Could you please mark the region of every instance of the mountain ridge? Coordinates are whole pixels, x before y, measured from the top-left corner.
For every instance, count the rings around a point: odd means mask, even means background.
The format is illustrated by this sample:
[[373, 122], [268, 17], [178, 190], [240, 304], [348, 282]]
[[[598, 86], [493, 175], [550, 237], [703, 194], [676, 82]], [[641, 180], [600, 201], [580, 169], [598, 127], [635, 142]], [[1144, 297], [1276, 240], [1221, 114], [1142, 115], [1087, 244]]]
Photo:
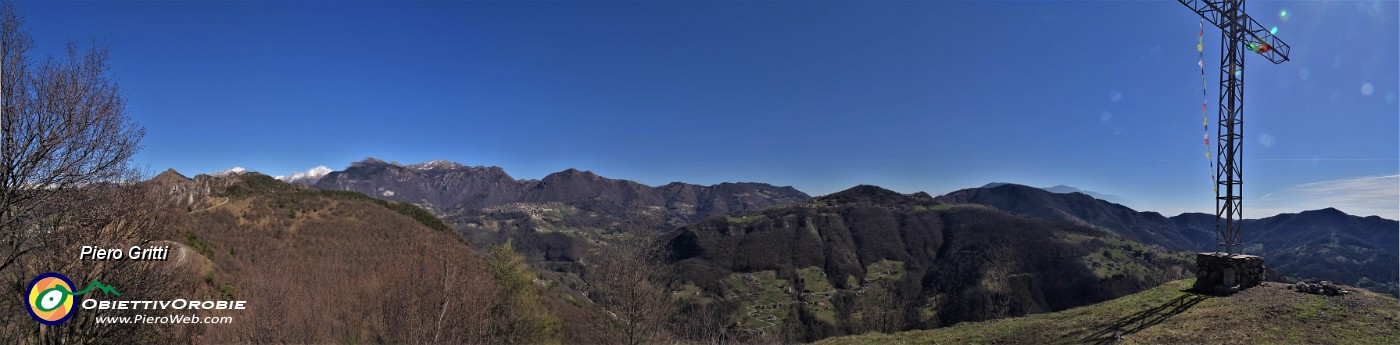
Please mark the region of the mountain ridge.
[[[318, 188], [352, 190], [393, 200], [411, 202], [444, 213], [498, 206], [515, 202], [583, 204], [604, 203], [610, 213], [637, 207], [692, 208], [702, 216], [726, 212], [731, 209], [747, 209], [807, 199], [808, 195], [792, 187], [750, 182], [726, 182], [706, 186], [679, 182], [650, 186], [629, 180], [606, 178], [590, 171], [571, 168], [549, 174], [538, 180], [513, 178], [498, 166], [468, 166], [443, 160], [407, 165], [388, 162], [373, 157], [352, 164], [345, 170], [331, 172], [312, 185]], [[727, 198], [746, 193], [770, 194], [752, 198]], [[394, 179], [378, 178], [378, 174], [386, 174]], [[720, 192], [719, 199], [705, 198]], [[699, 219], [688, 213], [686, 220]], [[676, 213], [687, 213], [685, 209]]]
[[[1393, 245], [1400, 240], [1400, 222], [1379, 217], [1358, 217], [1330, 207], [1325, 209], [1281, 214], [1264, 218], [1243, 220], [1245, 252], [1265, 256], [1267, 266], [1288, 279], [1315, 279], [1337, 281], [1400, 296], [1400, 249]], [[1210, 214], [1185, 213], [1169, 218], [1155, 212], [1140, 211], [1080, 194], [1058, 194], [1027, 186], [1006, 184], [990, 188], [973, 188], [956, 191], [937, 198], [946, 203], [985, 205], [1017, 214], [1048, 220], [1090, 225], [1110, 229], [1138, 242], [1161, 246], [1167, 250], [1201, 252], [1216, 251], [1215, 242], [1216, 217]]]
[[[1191, 274], [1190, 258], [1181, 255], [1213, 241], [1214, 215], [1186, 213], [1173, 217], [1136, 210], [1079, 193], [1055, 193], [1038, 188], [1010, 184], [961, 190], [937, 197], [921, 192], [905, 194], [866, 184], [811, 199], [795, 189], [758, 183], [723, 183], [707, 186], [679, 183], [651, 186], [571, 168], [534, 180], [517, 180], [498, 167], [473, 167], [442, 161], [405, 165], [368, 158], [339, 173], [341, 183], [380, 192], [371, 196], [391, 200], [416, 193], [466, 202], [435, 212], [474, 247], [511, 241], [543, 271], [545, 280], [570, 285], [583, 272], [581, 258], [594, 246], [641, 231], [667, 231], [666, 245], [689, 293], [726, 302], [729, 313], [740, 313], [741, 329], [772, 333], [786, 319], [798, 337], [784, 339], [809, 341], [859, 330], [879, 330], [854, 307], [862, 294], [880, 292], [910, 307], [886, 307], [906, 315], [884, 320], [900, 329], [940, 327], [958, 323], [1053, 311], [1108, 299], [1150, 287], [1166, 277], [1175, 278]], [[1288, 276], [1331, 280], [1384, 292], [1396, 278], [1375, 272], [1395, 256], [1368, 243], [1384, 240], [1387, 220], [1377, 217], [1356, 218], [1332, 207], [1245, 221], [1259, 239], [1248, 251], [1266, 254], [1267, 264]], [[149, 180], [192, 213], [221, 206], [228, 198], [271, 186], [307, 190], [305, 185], [288, 185], [254, 172], [186, 177], [171, 168]], [[768, 297], [765, 303], [734, 297], [753, 292]], [[377, 184], [381, 181], [424, 183], [399, 185]], [[975, 301], [969, 305], [947, 304], [949, 300]]]
[[312, 185], [327, 174], [333, 170], [323, 165], [319, 165], [304, 172], [297, 172], [290, 175], [285, 175], [273, 176], [274, 178], [285, 182], [297, 184]]
[[593, 243], [613, 241], [618, 235], [634, 231], [659, 232], [715, 215], [805, 201], [811, 197], [792, 187], [748, 182], [728, 182], [705, 186], [676, 182], [658, 186], [651, 186], [629, 180], [604, 177], [590, 171], [571, 168], [549, 174], [540, 179], [516, 179], [498, 166], [469, 166], [443, 161], [405, 165], [372, 158], [350, 164], [344, 171], [332, 171], [315, 184], [314, 188], [355, 191], [387, 200], [413, 203], [436, 214], [453, 225], [477, 248], [512, 241], [529, 260], [561, 270], [577, 270], [578, 261]]
[[[901, 194], [878, 187], [862, 185], [814, 199], [789, 186], [779, 187], [758, 183], [726, 183], [704, 186], [675, 182], [654, 187], [627, 180], [606, 178], [586, 170], [572, 168], [550, 174], [539, 180], [515, 179], [499, 167], [467, 166], [442, 160], [408, 165], [367, 158], [316, 183], [318, 188], [352, 190], [390, 200], [412, 202], [445, 218], [474, 242], [484, 245], [515, 239], [532, 259], [573, 262], [587, 249], [586, 241], [606, 241], [610, 234], [642, 229], [663, 231], [701, 221], [706, 217], [750, 211], [808, 200], [820, 202], [869, 201], [879, 200], [907, 203], [928, 198], [940, 203], [984, 205], [1014, 214], [1111, 230], [1133, 241], [1175, 251], [1202, 252], [1215, 250], [1215, 216], [1188, 212], [1167, 218], [1158, 212], [1140, 211], [1082, 193], [1056, 193], [1047, 189], [999, 182], [990, 187], [961, 189], [935, 198], [923, 193]], [[1396, 242], [1396, 222], [1380, 217], [1356, 217], [1331, 207], [1243, 221], [1246, 231], [1244, 252], [1263, 254], [1281, 279], [1318, 279], [1338, 281], [1400, 296], [1400, 273], [1393, 269], [1400, 254], [1391, 244]]]
[[[1080, 193], [1102, 200], [1122, 205], [1130, 204], [1130, 200], [1123, 197], [1111, 194], [1101, 193], [1086, 190], [1066, 185], [1061, 184], [1050, 187], [1038, 188], [1054, 193], [1063, 194]], [[1016, 184], [1007, 182], [990, 182], [978, 188], [992, 188], [1008, 184]]]

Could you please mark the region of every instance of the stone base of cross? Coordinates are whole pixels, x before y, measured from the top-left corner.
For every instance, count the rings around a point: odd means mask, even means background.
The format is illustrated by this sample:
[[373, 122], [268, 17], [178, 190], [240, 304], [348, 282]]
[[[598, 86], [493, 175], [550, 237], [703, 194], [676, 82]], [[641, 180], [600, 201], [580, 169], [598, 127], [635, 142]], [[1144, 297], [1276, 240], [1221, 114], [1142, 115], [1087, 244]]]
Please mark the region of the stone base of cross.
[[1221, 252], [1197, 253], [1197, 279], [1192, 289], [1199, 292], [1224, 295], [1230, 294], [1256, 286], [1263, 282], [1265, 269], [1262, 257], [1251, 255], [1237, 254], [1233, 255]]

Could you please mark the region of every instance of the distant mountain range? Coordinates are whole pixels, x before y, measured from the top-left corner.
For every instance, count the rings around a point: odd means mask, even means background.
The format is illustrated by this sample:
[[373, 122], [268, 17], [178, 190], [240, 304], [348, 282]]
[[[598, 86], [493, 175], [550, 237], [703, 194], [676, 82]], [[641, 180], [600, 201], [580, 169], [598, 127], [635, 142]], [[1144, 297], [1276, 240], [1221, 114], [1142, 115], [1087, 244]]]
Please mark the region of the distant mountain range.
[[330, 172], [313, 185], [317, 188], [351, 190], [391, 200], [412, 202], [444, 213], [485, 208], [515, 203], [561, 203], [591, 211], [620, 214], [631, 212], [659, 212], [666, 220], [680, 224], [717, 214], [760, 208], [809, 199], [808, 195], [790, 187], [780, 187], [759, 183], [727, 183], [705, 186], [675, 182], [657, 188], [626, 180], [604, 178], [591, 172], [572, 169], [550, 174], [539, 180], [516, 180], [499, 167], [470, 167], [446, 161], [437, 161], [408, 165], [402, 165], [371, 158], [351, 164], [346, 170]]
[[285, 176], [274, 176], [274, 178], [289, 183], [309, 185], [313, 185], [323, 177], [331, 172], [332, 170], [325, 166], [318, 166], [305, 172], [300, 172]]
[[[338, 172], [322, 167], [278, 179], [325, 189], [352, 190], [388, 200], [411, 202], [440, 215], [480, 247], [514, 238], [534, 260], [573, 262], [585, 248], [580, 243], [636, 229], [664, 231], [715, 216], [805, 201], [811, 197], [793, 188], [757, 183], [726, 183], [704, 186], [676, 182], [654, 187], [626, 180], [605, 178], [588, 171], [571, 169], [551, 174], [539, 180], [514, 179], [499, 167], [469, 166], [443, 160], [408, 165], [368, 158]], [[1400, 293], [1396, 269], [1396, 221], [1381, 218], [1349, 216], [1332, 208], [1245, 221], [1247, 251], [1267, 256], [1269, 265], [1286, 277], [1331, 279], [1394, 294]], [[1009, 183], [990, 183], [982, 187], [965, 189], [934, 198], [939, 203], [984, 205], [1023, 216], [1104, 228], [1137, 242], [1177, 251], [1214, 251], [1214, 215], [1190, 213], [1167, 217], [1155, 212], [1141, 212], [1122, 205], [1123, 198], [1062, 185], [1040, 189]], [[239, 167], [215, 175], [243, 172]]]
[[974, 188], [959, 190], [937, 198], [941, 201], [953, 204], [976, 204], [989, 206], [1016, 214], [1054, 221], [1062, 221], [1083, 225], [1098, 226], [1113, 230], [1132, 240], [1148, 244], [1157, 244], [1171, 250], [1196, 251], [1199, 243], [1213, 242], [1214, 228], [1207, 232], [1183, 233], [1175, 230], [1176, 225], [1167, 218], [1155, 212], [1139, 212], [1122, 205], [1104, 201], [1085, 194], [1075, 193], [1067, 194], [1050, 192], [1044, 189], [1014, 184], [998, 184], [993, 187]]
[[[811, 197], [793, 188], [757, 183], [726, 183], [710, 186], [676, 183], [653, 187], [626, 180], [604, 178], [587, 171], [571, 169], [549, 175], [540, 180], [517, 180], [498, 167], [469, 166], [443, 161], [406, 165], [371, 158], [353, 164], [343, 171], [330, 172], [312, 185], [318, 188], [352, 190], [390, 200], [411, 202], [441, 215], [479, 246], [513, 239], [536, 260], [571, 262], [585, 249], [584, 240], [605, 240], [608, 235], [639, 229], [663, 231], [691, 224], [713, 216], [729, 215], [807, 201]], [[1330, 208], [1244, 221], [1247, 251], [1265, 256], [1267, 265], [1283, 276], [1312, 279], [1328, 279], [1393, 294], [1400, 293], [1400, 275], [1397, 271], [1397, 221], [1376, 217], [1355, 217]], [[1187, 212], [1170, 218], [1155, 212], [1141, 212], [1111, 201], [1118, 197], [1065, 186], [1037, 188], [1007, 183], [993, 183], [980, 188], [970, 188], [935, 197], [919, 192], [914, 197], [931, 199], [939, 203], [983, 205], [1017, 215], [1106, 229], [1133, 241], [1173, 251], [1215, 251], [1214, 215]]]
[[[1049, 192], [1062, 194], [1079, 193], [1085, 194], [1098, 199], [1122, 205], [1127, 205], [1130, 201], [1125, 198], [1111, 194], [1107, 194], [1084, 190], [1066, 185], [1058, 185], [1051, 187], [1040, 188]], [[1011, 183], [999, 182], [993, 182], [980, 187], [983, 188], [992, 188]]]
[[534, 261], [552, 261], [565, 264], [575, 263], [591, 241], [606, 241], [610, 236], [635, 230], [662, 231], [716, 215], [758, 209], [807, 200], [810, 196], [791, 187], [756, 183], [723, 183], [707, 186], [675, 182], [655, 187], [627, 180], [605, 178], [588, 171], [570, 169], [550, 174], [539, 180], [516, 180], [499, 167], [467, 166], [442, 160], [407, 165], [371, 158], [351, 164], [346, 170], [329, 172], [312, 186], [318, 188], [356, 191], [388, 200], [409, 202], [437, 213], [460, 230], [472, 243], [480, 248], [513, 239], [518, 250]]
[[[319, 190], [348, 190], [391, 201], [408, 202], [433, 212], [477, 249], [508, 241], [551, 281], [579, 287], [586, 252], [640, 232], [660, 235], [681, 288], [676, 297], [684, 305], [714, 307], [744, 339], [808, 341], [843, 334], [937, 327], [958, 323], [1061, 310], [1114, 298], [1194, 274], [1191, 252], [1214, 251], [1214, 215], [1193, 213], [1169, 217], [1153, 212], [1141, 212], [1070, 187], [1037, 188], [1003, 182], [935, 196], [924, 193], [901, 194], [874, 186], [860, 186], [814, 199], [797, 189], [760, 183], [726, 183], [704, 186], [677, 182], [655, 187], [575, 169], [552, 173], [539, 180], [513, 178], [499, 167], [467, 166], [442, 160], [408, 165], [370, 158], [337, 172], [314, 169], [291, 181]], [[1247, 252], [1263, 255], [1275, 278], [1323, 279], [1396, 295], [1398, 222], [1377, 217], [1355, 217], [1331, 208], [1245, 221]], [[153, 179], [154, 186], [193, 213], [279, 181], [240, 170], [188, 178], [169, 170]]]
[[[1400, 247], [1400, 222], [1375, 216], [1363, 217], [1348, 215], [1333, 208], [1242, 221], [1247, 252], [1263, 256], [1267, 266], [1284, 276], [1336, 281], [1394, 295], [1400, 294], [1397, 283], [1400, 278]], [[957, 204], [979, 204], [1030, 217], [1103, 227], [1118, 232], [1128, 239], [1177, 251], [1215, 251], [1215, 215], [1199, 213], [1186, 213], [1169, 218], [1155, 212], [1139, 212], [1121, 205], [1095, 199], [1087, 195], [1051, 193], [1039, 188], [1010, 184], [995, 187], [964, 189], [939, 197], [940, 201]]]

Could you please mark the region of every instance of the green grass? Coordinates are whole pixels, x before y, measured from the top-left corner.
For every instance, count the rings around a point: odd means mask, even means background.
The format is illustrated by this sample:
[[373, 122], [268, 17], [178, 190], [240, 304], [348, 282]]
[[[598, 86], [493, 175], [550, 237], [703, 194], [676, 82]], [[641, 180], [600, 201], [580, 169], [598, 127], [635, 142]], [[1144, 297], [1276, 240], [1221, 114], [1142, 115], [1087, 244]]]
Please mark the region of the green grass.
[[793, 286], [786, 280], [776, 278], [776, 271], [770, 270], [750, 273], [734, 273], [725, 278], [724, 282], [729, 286], [725, 299], [733, 301], [740, 301], [741, 308], [737, 317], [742, 327], [753, 329], [765, 329], [770, 332], [773, 325], [781, 325], [783, 320], [788, 314], [788, 308], [792, 307], [793, 300], [790, 295]]
[[816, 266], [810, 266], [797, 270], [798, 275], [803, 282], [805, 290], [812, 292], [821, 292], [834, 289], [827, 278], [827, 276], [821, 268]]
[[[817, 266], [810, 266], [795, 270], [797, 278], [802, 282], [802, 291], [794, 291], [794, 284], [788, 280], [778, 278], [776, 272], [771, 270], [749, 273], [734, 273], [725, 278], [724, 282], [727, 286], [725, 300], [740, 301], [739, 315], [736, 315], [742, 327], [753, 329], [762, 329], [766, 332], [773, 331], [771, 324], [760, 320], [768, 320], [776, 324], [788, 316], [789, 308], [799, 307], [804, 309], [821, 321], [833, 325], [837, 325], [837, 313], [833, 300], [838, 291], [823, 270]], [[903, 261], [882, 260], [867, 266], [867, 280], [873, 281], [903, 279], [905, 273]], [[699, 289], [687, 284], [673, 296], [677, 298], [692, 298]], [[846, 276], [851, 287], [860, 286], [853, 276]], [[793, 297], [801, 296], [800, 300]]]
[[810, 266], [797, 270], [798, 277], [803, 283], [803, 307], [812, 313], [817, 319], [832, 325], [837, 325], [836, 312], [831, 297], [835, 296], [836, 290], [830, 283], [826, 274], [819, 266]]
[[882, 280], [897, 281], [903, 279], [906, 271], [903, 262], [891, 260], [881, 260], [867, 266], [866, 271], [866, 281]]
[[1150, 290], [1102, 303], [1056, 312], [983, 322], [967, 323], [936, 329], [887, 334], [872, 334], [826, 339], [817, 344], [1068, 344], [1093, 343], [1158, 344], [1274, 343], [1285, 344], [1328, 343], [1391, 343], [1400, 338], [1400, 302], [1390, 296], [1362, 290], [1345, 296], [1327, 297], [1294, 292], [1277, 283], [1271, 283], [1225, 297], [1214, 297], [1182, 291], [1192, 286], [1194, 278], [1171, 282]]
[[690, 283], [686, 283], [672, 293], [672, 300], [687, 300], [694, 299], [701, 304], [708, 304], [713, 302], [714, 298], [705, 295], [700, 287]]
[[1073, 243], [1082, 243], [1095, 240], [1104, 242], [1103, 246], [1081, 257], [1084, 264], [1092, 269], [1098, 278], [1129, 277], [1138, 277], [1161, 274], [1146, 264], [1146, 261], [1174, 260], [1188, 262], [1192, 262], [1189, 253], [1178, 253], [1162, 251], [1133, 241], [1125, 240], [1115, 234], [1106, 232], [1105, 236], [1093, 236], [1082, 234], [1069, 233], [1065, 234], [1064, 240]]
[[913, 212], [940, 211], [947, 211], [960, 208], [967, 209], [967, 208], [984, 209], [991, 209], [990, 207], [979, 204], [948, 204], [939, 204], [931, 206], [918, 205], [913, 208]]
[[726, 217], [730, 223], [736, 223], [740, 224], [749, 223], [765, 220], [766, 216], [762, 214], [756, 214], [752, 215], [738, 217]]

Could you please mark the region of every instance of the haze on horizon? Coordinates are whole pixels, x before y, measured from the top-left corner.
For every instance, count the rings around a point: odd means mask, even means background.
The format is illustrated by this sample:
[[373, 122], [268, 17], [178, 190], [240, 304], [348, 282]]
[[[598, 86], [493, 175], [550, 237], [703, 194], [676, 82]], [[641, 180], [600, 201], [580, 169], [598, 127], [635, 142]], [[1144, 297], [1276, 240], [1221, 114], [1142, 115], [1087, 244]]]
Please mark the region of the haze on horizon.
[[[1165, 213], [1208, 212], [1214, 206], [1200, 122], [1201, 82], [1195, 47], [1199, 18], [1176, 2], [513, 3], [17, 2], [40, 54], [57, 54], [69, 39], [106, 45], [134, 121], [149, 130], [137, 162], [156, 172], [170, 167], [190, 175], [240, 166], [272, 175], [288, 175], [322, 165], [338, 170], [367, 156], [413, 164], [441, 158], [469, 165], [498, 165], [517, 178], [536, 178], [571, 167], [654, 185], [675, 181], [704, 184], [732, 181], [767, 182], [821, 195], [861, 184], [938, 194], [1000, 181], [1045, 187], [1062, 184], [1131, 199], [1133, 209]], [[1292, 61], [1276, 66], [1257, 56], [1246, 56], [1246, 218], [1332, 207], [1354, 214], [1400, 219], [1399, 19], [1396, 2], [1253, 1], [1248, 11], [1292, 46]], [[1204, 45], [1208, 84], [1215, 85], [1219, 33], [1207, 25]]]

